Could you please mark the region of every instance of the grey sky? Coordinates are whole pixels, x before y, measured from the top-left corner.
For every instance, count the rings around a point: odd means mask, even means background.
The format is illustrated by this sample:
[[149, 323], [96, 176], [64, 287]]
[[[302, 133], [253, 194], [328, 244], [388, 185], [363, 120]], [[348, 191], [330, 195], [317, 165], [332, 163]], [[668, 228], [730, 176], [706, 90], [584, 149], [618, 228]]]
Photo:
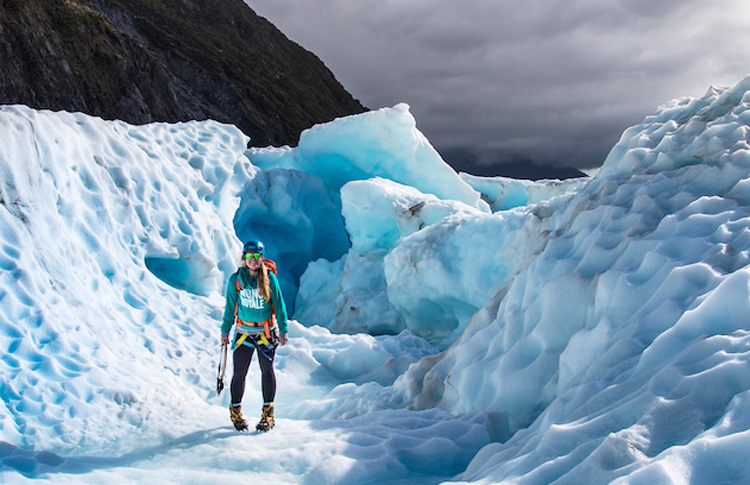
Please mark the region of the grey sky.
[[711, 85], [730, 86], [750, 73], [750, 0], [340, 0], [245, 0], [258, 14], [267, 18], [291, 39], [319, 56], [347, 89], [365, 105], [372, 109], [408, 102], [420, 129], [453, 165], [463, 165], [459, 152], [470, 147], [476, 163], [494, 165], [513, 159], [530, 159], [541, 164], [591, 168], [599, 165], [626, 127], [638, 123], [663, 103], [682, 96], [702, 96]]

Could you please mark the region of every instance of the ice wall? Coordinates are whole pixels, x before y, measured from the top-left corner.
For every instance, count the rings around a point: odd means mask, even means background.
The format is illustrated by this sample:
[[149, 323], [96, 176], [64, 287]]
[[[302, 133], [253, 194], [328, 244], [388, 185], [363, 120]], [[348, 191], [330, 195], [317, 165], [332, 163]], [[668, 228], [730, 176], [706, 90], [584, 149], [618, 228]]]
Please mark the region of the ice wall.
[[[507, 443], [490, 445], [480, 452], [462, 477], [467, 480], [521, 483], [606, 483], [639, 470], [621, 483], [673, 483], [678, 469], [689, 483], [712, 483], [708, 477], [725, 476], [727, 460], [710, 461], [723, 450], [732, 458], [737, 453], [726, 446], [749, 446], [749, 422], [739, 410], [750, 391], [750, 270], [750, 81], [749, 77], [730, 89], [713, 89], [700, 99], [681, 99], [667, 105], [624, 134], [597, 175], [575, 193], [515, 212], [515, 216], [542, 219], [515, 232], [527, 232], [539, 250], [476, 316], [457, 342], [438, 359], [412, 367], [396, 387], [418, 407], [438, 406], [456, 413], [490, 411], [505, 413], [510, 430], [520, 430]], [[466, 222], [446, 222], [442, 231], [434, 226], [422, 232], [420, 244], [403, 244], [391, 254], [412, 261], [424, 261], [424, 253], [439, 258], [437, 249]], [[429, 281], [435, 271], [417, 271], [410, 280]], [[512, 252], [513, 245], [493, 245], [486, 252]], [[474, 234], [490, 225], [476, 217]], [[738, 476], [749, 476], [747, 466], [734, 467]], [[450, 282], [461, 273], [456, 271], [441, 280]]]
[[[205, 408], [203, 391], [183, 388], [185, 380], [212, 388], [207, 370], [214, 367], [204, 349], [214, 346], [218, 335], [217, 314], [226, 277], [235, 268], [242, 243], [234, 236], [232, 222], [239, 200], [233, 193], [257, 171], [242, 156], [247, 139], [238, 129], [216, 123], [155, 124], [137, 127], [76, 114], [56, 113], [7, 106], [0, 109], [0, 344], [3, 350], [0, 360], [0, 440], [27, 449], [105, 453], [159, 440], [163, 421], [197, 420]], [[113, 415], [118, 417], [116, 428], [111, 430]]]
[[402, 103], [393, 107], [338, 119], [326, 124], [317, 125], [303, 132], [297, 148], [253, 148], [248, 151], [248, 158], [257, 166], [265, 170], [276, 168], [294, 169], [319, 177], [327, 189], [332, 200], [338, 200], [340, 189], [349, 181], [380, 177], [413, 187], [425, 193], [432, 194], [442, 199], [458, 201], [487, 212], [490, 208], [471, 187], [444, 161], [416, 126], [416, 121], [409, 111], [409, 106]]
[[[318, 176], [333, 200], [338, 198], [352, 248], [340, 259], [327, 258], [312, 263], [301, 277], [295, 316], [306, 322], [319, 324], [337, 332], [362, 332], [395, 334], [406, 329], [442, 348], [452, 344], [476, 311], [486, 305], [539, 247], [545, 224], [536, 214], [507, 212], [511, 208], [541, 201], [576, 190], [583, 184], [583, 180], [531, 182], [500, 178], [487, 178], [456, 174], [439, 156], [415, 127], [415, 122], [406, 105], [398, 106], [334, 121], [306, 131], [297, 149], [252, 149], [248, 153], [253, 162], [264, 168], [280, 167]], [[432, 234], [441, 234], [441, 240], [425, 245]], [[490, 201], [494, 210], [504, 212], [492, 216], [484, 199]], [[446, 227], [459, 228], [454, 232], [445, 232]], [[497, 250], [492, 253], [485, 251], [492, 246]], [[420, 247], [415, 253], [406, 248]], [[542, 221], [534, 230], [535, 221]]]
[[[400, 317], [392, 311], [384, 291], [384, 277], [382, 269], [383, 247], [367, 257], [360, 249], [354, 257], [347, 256], [350, 239], [362, 240], [361, 236], [347, 237], [344, 219], [356, 206], [350, 189], [347, 196], [350, 200], [343, 209], [342, 190], [349, 182], [378, 178], [412, 186], [417, 190], [450, 201], [458, 201], [488, 213], [490, 207], [439, 155], [420, 131], [406, 104], [339, 119], [303, 131], [297, 148], [251, 148], [246, 153], [249, 159], [264, 171], [245, 191], [247, 204], [240, 207], [236, 221], [240, 237], [256, 237], [269, 242], [284, 264], [283, 290], [297, 317], [343, 332], [372, 331], [376, 333], [396, 333], [404, 327]], [[354, 219], [350, 216], [347, 230], [359, 230]], [[302, 276], [309, 264], [315, 261], [308, 276]], [[373, 320], [378, 308], [382, 309], [383, 317]], [[370, 279], [359, 280], [365, 274], [373, 275]], [[361, 222], [373, 227], [378, 224]], [[346, 289], [339, 288], [339, 280]]]
[[419, 328], [413, 324], [414, 319], [405, 319], [402, 310], [398, 305], [399, 295], [390, 296], [385, 271], [385, 257], [407, 237], [450, 216], [481, 215], [485, 213], [458, 201], [442, 200], [433, 195], [424, 194], [416, 189], [379, 177], [367, 180], [349, 182], [341, 190], [342, 210], [352, 247], [345, 257], [334, 263], [318, 261], [310, 265], [301, 282], [298, 300], [299, 318], [310, 323], [316, 323], [338, 332], [358, 332], [395, 334], [407, 329], [438, 344], [459, 325], [454, 315], [426, 315], [424, 319], [433, 318], [430, 324]]

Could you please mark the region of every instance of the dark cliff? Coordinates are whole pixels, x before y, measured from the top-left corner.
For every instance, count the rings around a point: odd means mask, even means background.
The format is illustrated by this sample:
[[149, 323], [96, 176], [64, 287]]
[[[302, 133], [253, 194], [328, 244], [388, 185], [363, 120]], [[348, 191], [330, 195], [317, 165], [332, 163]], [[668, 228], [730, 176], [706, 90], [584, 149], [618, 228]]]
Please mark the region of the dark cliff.
[[36, 108], [77, 111], [136, 124], [154, 121], [177, 121], [213, 119], [234, 124], [252, 138], [251, 144], [255, 146], [296, 144], [301, 131], [315, 124], [366, 110], [340, 84], [318, 58], [287, 38], [270, 23], [257, 15], [240, 0], [0, 0], [0, 104], [23, 104]]

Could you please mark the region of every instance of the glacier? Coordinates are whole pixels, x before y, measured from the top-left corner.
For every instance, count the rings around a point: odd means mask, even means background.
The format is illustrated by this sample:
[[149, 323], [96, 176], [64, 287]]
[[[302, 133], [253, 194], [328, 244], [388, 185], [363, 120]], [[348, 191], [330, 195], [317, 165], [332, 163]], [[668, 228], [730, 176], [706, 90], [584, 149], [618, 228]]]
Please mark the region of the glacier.
[[[304, 132], [298, 147], [247, 149], [247, 137], [234, 127], [210, 121], [136, 126], [73, 113], [40, 111], [21, 106], [0, 106], [0, 482], [5, 483], [215, 483], [227, 480], [282, 483], [716, 484], [749, 482], [750, 466], [743, 458], [750, 443], [750, 77], [729, 88], [711, 88], [703, 97], [675, 99], [626, 131], [592, 179], [530, 182], [455, 174], [418, 130], [406, 104], [336, 120]], [[264, 238], [270, 256], [278, 261], [284, 295], [294, 310], [289, 344], [278, 351], [277, 428], [264, 436], [235, 433], [228, 419], [228, 396], [214, 393], [224, 283], [238, 263], [242, 238]], [[257, 366], [252, 365], [244, 404], [248, 410], [261, 401]]]

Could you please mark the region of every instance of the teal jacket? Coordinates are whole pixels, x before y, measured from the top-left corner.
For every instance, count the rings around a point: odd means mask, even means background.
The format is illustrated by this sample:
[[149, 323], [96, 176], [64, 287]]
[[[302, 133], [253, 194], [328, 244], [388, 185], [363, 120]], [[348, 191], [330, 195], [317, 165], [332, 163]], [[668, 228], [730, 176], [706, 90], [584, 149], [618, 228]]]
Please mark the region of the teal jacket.
[[[240, 320], [247, 322], [262, 322], [270, 318], [274, 308], [281, 338], [286, 338], [288, 330], [286, 309], [277, 277], [269, 271], [271, 298], [270, 302], [261, 297], [258, 290], [258, 278], [251, 276], [248, 268], [242, 267], [229, 278], [226, 294], [226, 302], [221, 329], [222, 335], [228, 335], [234, 322], [235, 309], [239, 295], [239, 304], [237, 308], [237, 315]], [[238, 296], [236, 282], [239, 276], [242, 289]], [[263, 327], [257, 327], [257, 333], [263, 332]]]

